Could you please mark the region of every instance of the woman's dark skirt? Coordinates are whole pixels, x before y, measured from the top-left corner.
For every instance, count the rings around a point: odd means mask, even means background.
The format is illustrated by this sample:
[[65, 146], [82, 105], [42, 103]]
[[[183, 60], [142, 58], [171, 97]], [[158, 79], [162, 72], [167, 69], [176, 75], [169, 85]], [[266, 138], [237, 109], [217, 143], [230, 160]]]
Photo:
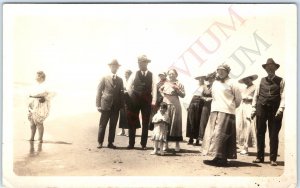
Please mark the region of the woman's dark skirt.
[[198, 139], [199, 136], [200, 126], [201, 115], [204, 102], [204, 100], [199, 96], [193, 96], [188, 109], [187, 117], [186, 136], [187, 137], [195, 139]]

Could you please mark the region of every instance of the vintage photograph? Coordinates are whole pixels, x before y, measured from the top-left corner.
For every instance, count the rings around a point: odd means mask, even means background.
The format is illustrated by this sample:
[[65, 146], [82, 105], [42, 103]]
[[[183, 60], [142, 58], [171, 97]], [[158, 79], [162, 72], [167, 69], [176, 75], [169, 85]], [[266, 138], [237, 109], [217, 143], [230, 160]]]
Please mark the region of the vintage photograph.
[[293, 4], [210, 4], [192, 3], [92, 4], [7, 4], [3, 6], [3, 163], [3, 184], [8, 187], [212, 187], [295, 187], [297, 175], [297, 123], [296, 119], [297, 101], [297, 6]]

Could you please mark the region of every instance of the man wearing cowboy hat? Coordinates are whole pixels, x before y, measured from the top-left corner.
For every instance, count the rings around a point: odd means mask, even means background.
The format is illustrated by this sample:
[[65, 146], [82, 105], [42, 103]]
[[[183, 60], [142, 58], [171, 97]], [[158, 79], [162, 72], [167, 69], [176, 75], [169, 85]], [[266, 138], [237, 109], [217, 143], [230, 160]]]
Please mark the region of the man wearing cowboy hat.
[[248, 147], [253, 146], [253, 142], [252, 141], [257, 139], [252, 139], [253, 137], [257, 138], [256, 137], [255, 125], [254, 120], [251, 119], [251, 115], [253, 96], [256, 88], [252, 81], [256, 80], [259, 76], [255, 74], [253, 75], [247, 76], [239, 80], [238, 82], [246, 85], [246, 89], [245, 87], [241, 94], [242, 96], [242, 101], [240, 105], [239, 110], [236, 111], [236, 116], [237, 136], [237, 140], [242, 147], [243, 145], [243, 150], [239, 153], [243, 155], [248, 155]]
[[263, 163], [265, 154], [264, 150], [265, 146], [265, 134], [267, 126], [266, 123], [268, 120], [268, 126], [270, 142], [270, 164], [273, 166], [277, 166], [276, 162], [278, 151], [278, 144], [279, 140], [278, 135], [281, 128], [283, 112], [285, 107], [284, 98], [284, 87], [285, 83], [283, 79], [275, 75], [275, 71], [281, 66], [274, 62], [273, 58], [269, 58], [266, 63], [261, 66], [266, 70], [268, 76], [261, 79], [259, 86], [255, 91], [252, 106], [253, 107], [252, 114], [253, 118], [256, 114], [257, 134], [257, 158], [252, 162], [257, 163]]
[[107, 75], [102, 78], [98, 87], [97, 95], [96, 100], [96, 106], [98, 110], [101, 114], [99, 125], [98, 140], [98, 144], [99, 144], [97, 148], [102, 148], [105, 132], [108, 121], [110, 122], [109, 125], [108, 148], [115, 149], [117, 147], [113, 144], [115, 136], [116, 126], [118, 120], [120, 108], [124, 107], [124, 101], [123, 97], [124, 91], [123, 82], [121, 78], [116, 75], [118, 69], [120, 65], [116, 59], [114, 59], [108, 64], [112, 74]]
[[145, 56], [147, 55], [143, 55], [138, 57], [138, 62], [139, 70], [132, 74], [129, 79], [127, 84], [126, 89], [127, 90], [131, 100], [128, 112], [129, 136], [129, 144], [127, 149], [133, 149], [135, 144], [136, 129], [140, 127], [139, 114], [141, 111], [142, 119], [142, 131], [141, 140], [140, 144], [141, 144], [143, 150], [146, 150], [147, 141], [148, 137], [148, 129], [150, 118], [151, 108], [155, 106], [157, 93], [156, 84], [153, 74], [147, 69], [148, 64], [152, 61]]

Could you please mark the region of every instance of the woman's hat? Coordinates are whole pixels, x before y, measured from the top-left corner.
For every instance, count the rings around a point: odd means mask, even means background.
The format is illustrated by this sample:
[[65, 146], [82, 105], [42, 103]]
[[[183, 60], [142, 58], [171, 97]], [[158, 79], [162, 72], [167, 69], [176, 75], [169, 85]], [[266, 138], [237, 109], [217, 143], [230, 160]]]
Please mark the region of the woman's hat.
[[210, 78], [216, 79], [214, 78], [216, 78], [216, 74], [217, 74], [214, 70], [214, 72], [208, 74], [205, 79], [206, 81]]
[[146, 55], [142, 55], [138, 57], [138, 62], [145, 62], [150, 63], [151, 61], [152, 60], [148, 59]]
[[157, 75], [159, 76], [162, 75], [167, 76], [166, 72], [161, 72]]
[[107, 65], [114, 65], [121, 66], [116, 59], [114, 59]]
[[267, 59], [267, 62], [261, 66], [265, 69], [267, 65], [275, 65], [277, 71], [277, 69], [281, 66], [275, 62], [272, 58]]
[[251, 81], [253, 81], [257, 79], [258, 77], [258, 75], [254, 74], [255, 75], [247, 76], [243, 78], [238, 81], [240, 83], [245, 83], [243, 82], [247, 79], [251, 79]]
[[218, 66], [217, 70], [221, 69], [225, 70], [229, 73], [231, 71], [231, 67], [230, 69], [229, 65], [225, 64], [222, 64]]
[[207, 77], [204, 75], [199, 76], [195, 77], [195, 80], [200, 80], [201, 78], [205, 79]]

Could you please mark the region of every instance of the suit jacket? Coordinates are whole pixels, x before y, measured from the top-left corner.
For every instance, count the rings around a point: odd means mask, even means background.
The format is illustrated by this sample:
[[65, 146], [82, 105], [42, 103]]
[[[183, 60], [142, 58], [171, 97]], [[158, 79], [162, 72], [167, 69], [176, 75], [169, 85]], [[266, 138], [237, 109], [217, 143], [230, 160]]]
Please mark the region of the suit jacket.
[[112, 75], [109, 75], [102, 78], [98, 86], [97, 94], [96, 99], [96, 105], [97, 107], [101, 107], [101, 110], [106, 111], [111, 110], [111, 107], [114, 105], [115, 108], [119, 109], [124, 106], [124, 89], [123, 82], [121, 78], [117, 76], [116, 77], [115, 85], [114, 85], [112, 77]]

